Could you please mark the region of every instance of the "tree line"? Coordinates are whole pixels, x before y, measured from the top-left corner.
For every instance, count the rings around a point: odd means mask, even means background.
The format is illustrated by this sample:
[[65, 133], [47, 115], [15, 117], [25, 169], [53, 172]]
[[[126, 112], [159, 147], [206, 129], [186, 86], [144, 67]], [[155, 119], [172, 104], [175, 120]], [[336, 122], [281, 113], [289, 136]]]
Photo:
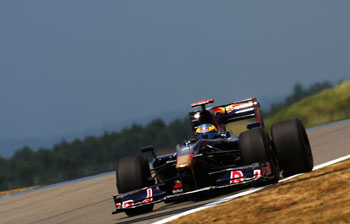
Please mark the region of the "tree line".
[[175, 148], [176, 144], [180, 143], [186, 139], [193, 137], [191, 126], [188, 118], [176, 119], [167, 124], [161, 119], [156, 119], [144, 126], [135, 124], [130, 127], [125, 128], [118, 132], [106, 132], [101, 136], [97, 137], [93, 136], [89, 136], [82, 140], [77, 139], [71, 142], [62, 141], [51, 148], [41, 148], [36, 151], [26, 146], [16, 151], [12, 157], [8, 159], [0, 157], [0, 190], [4, 190], [36, 185], [43, 185], [68, 180], [104, 172], [114, 170], [116, 166], [116, 162], [119, 158], [130, 155], [140, 153], [140, 147], [149, 145], [153, 145], [159, 151], [165, 150], [169, 151]]
[[[16, 151], [12, 157], [8, 159], [0, 157], [0, 190], [4, 190], [36, 185], [43, 185], [63, 181], [114, 170], [116, 166], [116, 162], [119, 158], [130, 155], [140, 153], [140, 147], [150, 145], [152, 145], [160, 151], [169, 151], [174, 150], [176, 145], [182, 142], [186, 139], [192, 138], [193, 134], [189, 118], [175, 119], [167, 125], [162, 119], [156, 119], [144, 126], [135, 124], [130, 127], [127, 127], [118, 132], [106, 132], [101, 136], [89, 136], [82, 140], [78, 139], [71, 142], [62, 141], [50, 148], [41, 148], [36, 151], [26, 146]], [[265, 117], [270, 116], [276, 113], [281, 109], [303, 98], [319, 92], [324, 89], [332, 87], [331, 83], [327, 81], [326, 82], [316, 83], [307, 88], [298, 83], [294, 85], [293, 93], [286, 98], [284, 102], [277, 103], [272, 105], [269, 111], [264, 113]]]

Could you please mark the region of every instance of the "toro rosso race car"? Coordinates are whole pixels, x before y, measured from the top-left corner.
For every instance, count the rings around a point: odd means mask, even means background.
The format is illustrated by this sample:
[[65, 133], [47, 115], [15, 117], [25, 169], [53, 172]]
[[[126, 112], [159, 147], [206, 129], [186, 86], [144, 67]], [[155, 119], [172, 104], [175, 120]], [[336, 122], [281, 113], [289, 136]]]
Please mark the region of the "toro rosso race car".
[[118, 161], [116, 173], [116, 181], [119, 194], [113, 196], [116, 208], [113, 214], [124, 212], [130, 216], [152, 211], [154, 204], [162, 201], [166, 202], [205, 191], [230, 187], [245, 184], [255, 186], [260, 186], [278, 182], [281, 174], [285, 177], [298, 173], [308, 172], [313, 169], [313, 158], [307, 134], [301, 120], [295, 119], [280, 122], [271, 126], [271, 137], [265, 129], [259, 104], [255, 98], [245, 100], [206, 109], [207, 104], [214, 103], [213, 99], [192, 103], [192, 108], [200, 105], [201, 109], [189, 113], [195, 139], [187, 140], [182, 144], [177, 145], [175, 153], [157, 157], [153, 151], [153, 147], [149, 146], [141, 149], [142, 152], [151, 152], [154, 157], [153, 163], [149, 164], [147, 157], [140, 155], [123, 158]]

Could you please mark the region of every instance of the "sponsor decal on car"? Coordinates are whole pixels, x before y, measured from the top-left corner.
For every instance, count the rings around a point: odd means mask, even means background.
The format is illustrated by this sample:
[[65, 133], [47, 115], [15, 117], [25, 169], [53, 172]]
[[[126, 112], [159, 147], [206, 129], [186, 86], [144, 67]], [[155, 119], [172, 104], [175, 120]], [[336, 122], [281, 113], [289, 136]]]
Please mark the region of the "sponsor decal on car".
[[232, 184], [244, 181], [246, 180], [243, 178], [241, 177], [243, 177], [243, 173], [240, 171], [231, 171], [230, 180], [231, 178], [230, 183], [231, 184]]
[[144, 203], [151, 202], [153, 200], [152, 195], [153, 193], [152, 188], [148, 188], [147, 191], [147, 195], [146, 199], [141, 202]]
[[171, 191], [175, 194], [178, 193], [182, 193], [183, 192], [182, 183], [180, 181], [176, 181], [174, 187], [173, 185], [173, 190]]
[[256, 179], [260, 177], [261, 177], [261, 170], [254, 170], [254, 179]]
[[122, 204], [122, 208], [125, 208], [130, 207], [134, 205], [134, 201], [132, 200], [126, 200], [128, 201], [124, 201]]

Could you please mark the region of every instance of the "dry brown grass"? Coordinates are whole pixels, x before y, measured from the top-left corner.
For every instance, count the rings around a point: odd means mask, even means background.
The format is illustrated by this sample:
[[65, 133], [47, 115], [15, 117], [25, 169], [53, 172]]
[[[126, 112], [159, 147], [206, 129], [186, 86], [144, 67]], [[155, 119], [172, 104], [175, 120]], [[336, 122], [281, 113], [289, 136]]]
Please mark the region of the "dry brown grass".
[[293, 179], [274, 185], [256, 193], [207, 209], [201, 211], [175, 220], [169, 223], [179, 223], [183, 224], [194, 223], [216, 223], [220, 224], [233, 223], [329, 223], [350, 223], [350, 159], [319, 170], [305, 174]]

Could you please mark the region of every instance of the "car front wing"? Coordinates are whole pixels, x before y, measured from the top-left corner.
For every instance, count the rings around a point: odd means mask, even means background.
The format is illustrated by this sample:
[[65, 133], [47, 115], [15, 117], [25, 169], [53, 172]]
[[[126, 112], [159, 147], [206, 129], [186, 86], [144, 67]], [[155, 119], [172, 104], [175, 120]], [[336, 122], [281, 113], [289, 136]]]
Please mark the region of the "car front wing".
[[116, 209], [112, 214], [116, 214], [122, 212], [126, 210], [170, 200], [176, 199], [195, 194], [199, 192], [208, 191], [216, 189], [220, 189], [239, 185], [246, 184], [258, 181], [264, 181], [272, 179], [273, 175], [271, 169], [270, 162], [264, 163], [255, 163], [247, 166], [243, 166], [225, 169], [209, 173], [209, 175], [215, 175], [222, 174], [216, 181], [216, 185], [202, 188], [186, 192], [183, 192], [182, 185], [179, 181], [173, 181], [173, 189], [172, 194], [167, 193], [166, 191], [162, 191], [157, 188], [161, 186], [166, 184], [162, 183], [132, 191], [122, 194], [117, 194], [113, 196], [114, 201]]

